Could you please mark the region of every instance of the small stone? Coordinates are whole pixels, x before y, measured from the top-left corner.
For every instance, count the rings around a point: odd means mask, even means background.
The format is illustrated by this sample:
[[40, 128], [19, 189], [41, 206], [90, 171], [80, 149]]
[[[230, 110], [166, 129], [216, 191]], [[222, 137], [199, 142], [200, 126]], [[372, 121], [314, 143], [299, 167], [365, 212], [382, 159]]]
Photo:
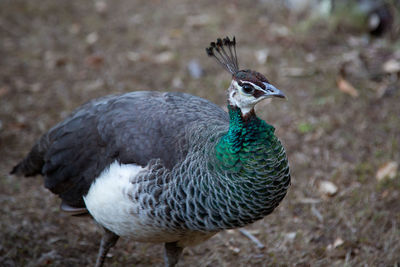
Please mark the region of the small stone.
[[240, 248], [232, 246], [229, 246], [229, 249], [235, 254], [239, 254], [240, 252]]
[[42, 88], [41, 84], [39, 83], [33, 83], [30, 87], [30, 91], [34, 93], [35, 93], [39, 92]]
[[156, 63], [163, 64], [170, 62], [173, 58], [174, 54], [171, 52], [167, 51], [156, 55], [154, 58], [154, 60]]
[[278, 36], [285, 37], [289, 35], [290, 33], [290, 32], [289, 28], [283, 25], [279, 24], [271, 24], [270, 26], [271, 32], [277, 35]]
[[90, 91], [94, 91], [99, 89], [103, 87], [104, 86], [104, 82], [102, 80], [98, 79], [90, 82], [89, 82], [85, 88], [86, 90]]
[[340, 238], [336, 238], [334, 242], [332, 243], [334, 244], [330, 244], [327, 246], [327, 250], [331, 250], [336, 248], [342, 246], [344, 243], [343, 239], [339, 237]]
[[141, 54], [137, 52], [129, 51], [131, 52], [127, 52], [127, 59], [133, 62], [136, 62], [140, 60], [141, 58]]
[[308, 53], [305, 58], [305, 60], [309, 63], [315, 62], [316, 58], [316, 56], [312, 53]]
[[143, 23], [143, 15], [141, 14], [135, 14], [131, 16], [128, 21], [129, 24], [133, 24], [138, 25], [142, 23]]
[[338, 187], [333, 183], [329, 181], [321, 181], [319, 184], [319, 188], [318, 188], [320, 193], [325, 196], [331, 197], [335, 195], [338, 191]]
[[183, 86], [183, 82], [181, 78], [179, 77], [175, 77], [172, 81], [172, 86], [175, 88], [182, 88]]
[[389, 73], [399, 73], [400, 71], [400, 61], [398, 61], [394, 59], [390, 59], [384, 63], [382, 67], [384, 71], [384, 72]]
[[342, 240], [340, 237], [336, 239], [333, 244], [333, 247], [336, 248], [344, 244], [343, 238]]
[[257, 60], [259, 64], [265, 64], [268, 58], [269, 52], [269, 50], [267, 49], [263, 49], [256, 51], [255, 54]]
[[114, 255], [110, 252], [108, 252], [106, 256], [108, 258], [112, 258], [113, 256]]
[[75, 24], [70, 25], [69, 30], [70, 33], [75, 35], [79, 33], [81, 29], [81, 26], [79, 24], [73, 23]]
[[285, 239], [292, 242], [295, 238], [297, 235], [297, 233], [295, 232], [290, 232], [285, 234]]
[[191, 27], [198, 27], [206, 25], [210, 22], [210, 16], [206, 14], [201, 14], [203, 15], [189, 16], [186, 21], [186, 25], [190, 26]]
[[91, 45], [97, 42], [98, 38], [98, 34], [95, 32], [93, 32], [89, 34], [86, 37], [86, 42], [90, 45]]
[[193, 78], [198, 79], [203, 75], [203, 69], [200, 65], [198, 61], [199, 60], [192, 59], [194, 60], [190, 60], [187, 66], [189, 73]]
[[291, 77], [303, 77], [312, 75], [313, 72], [307, 69], [306, 69], [299, 67], [292, 67], [290, 68], [282, 68], [282, 72], [284, 76]]
[[107, 3], [104, 1], [96, 1], [95, 4], [95, 8], [98, 13], [103, 14], [107, 11]]

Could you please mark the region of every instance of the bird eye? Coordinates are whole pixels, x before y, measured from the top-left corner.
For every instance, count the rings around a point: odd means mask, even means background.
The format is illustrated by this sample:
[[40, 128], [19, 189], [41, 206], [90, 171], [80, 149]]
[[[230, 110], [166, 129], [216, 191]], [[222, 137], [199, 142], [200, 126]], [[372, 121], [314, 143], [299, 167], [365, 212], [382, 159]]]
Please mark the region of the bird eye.
[[252, 94], [254, 91], [254, 87], [252, 85], [248, 84], [244, 84], [242, 87], [242, 91], [247, 94]]

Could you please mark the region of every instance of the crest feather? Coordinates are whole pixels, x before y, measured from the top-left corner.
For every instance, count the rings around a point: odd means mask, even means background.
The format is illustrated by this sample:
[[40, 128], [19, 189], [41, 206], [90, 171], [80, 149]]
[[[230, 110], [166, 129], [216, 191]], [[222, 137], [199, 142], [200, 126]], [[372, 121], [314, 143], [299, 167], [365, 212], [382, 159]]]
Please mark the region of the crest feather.
[[206, 48], [207, 55], [215, 58], [220, 65], [233, 75], [234, 74], [239, 71], [238, 62], [236, 52], [236, 41], [234, 36], [232, 40], [228, 37], [222, 39], [218, 38], [216, 42], [211, 42], [209, 47]]

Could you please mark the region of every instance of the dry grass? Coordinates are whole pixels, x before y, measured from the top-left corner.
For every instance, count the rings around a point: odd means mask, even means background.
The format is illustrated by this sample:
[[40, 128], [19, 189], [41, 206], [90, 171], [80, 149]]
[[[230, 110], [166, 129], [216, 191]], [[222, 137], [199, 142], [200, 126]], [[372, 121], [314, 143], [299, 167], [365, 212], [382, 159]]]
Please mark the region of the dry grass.
[[[258, 114], [277, 128], [277, 133], [287, 148], [293, 177], [291, 190], [279, 209], [267, 218], [247, 227], [266, 247], [260, 250], [238, 231], [223, 232], [200, 246], [185, 250], [180, 266], [391, 266], [400, 265], [400, 177], [382, 183], [376, 182], [375, 173], [382, 164], [389, 161], [400, 161], [400, 104], [399, 82], [382, 97], [377, 90], [396, 76], [372, 79], [364, 67], [352, 59], [348, 65], [349, 79], [358, 90], [360, 97], [354, 98], [339, 91], [335, 83], [339, 69], [350, 55], [376, 50], [394, 48], [396, 44], [387, 40], [379, 40], [363, 43], [359, 33], [347, 34], [343, 30], [339, 33], [322, 23], [306, 31], [299, 31], [299, 18], [261, 1], [136, 1], [119, 0], [110, 2], [103, 12], [97, 2], [52, 0], [36, 1], [9, 0], [0, 2], [0, 178], [0, 261], [2, 266], [36, 266], [40, 265], [75, 266], [93, 265], [101, 235], [94, 223], [88, 218], [71, 218], [58, 211], [58, 199], [43, 188], [40, 178], [24, 179], [7, 175], [13, 165], [24, 156], [40, 135], [80, 104], [92, 98], [108, 94], [138, 90], [159, 90], [188, 92], [208, 99], [220, 105], [225, 103], [225, 88], [231, 78], [205, 55], [204, 48], [210, 41], [221, 35], [236, 35], [241, 66], [259, 70], [290, 97], [288, 102], [276, 101], [258, 108]], [[162, 245], [136, 243], [121, 238], [107, 265], [162, 266]], [[320, 180], [331, 181], [339, 187], [338, 193], [332, 197], [322, 197], [318, 190]], [[195, 58], [206, 72], [199, 80], [189, 76], [186, 63]], [[269, 48], [266, 64], [259, 63], [254, 52]], [[332, 248], [335, 240], [344, 240], [340, 246]]]

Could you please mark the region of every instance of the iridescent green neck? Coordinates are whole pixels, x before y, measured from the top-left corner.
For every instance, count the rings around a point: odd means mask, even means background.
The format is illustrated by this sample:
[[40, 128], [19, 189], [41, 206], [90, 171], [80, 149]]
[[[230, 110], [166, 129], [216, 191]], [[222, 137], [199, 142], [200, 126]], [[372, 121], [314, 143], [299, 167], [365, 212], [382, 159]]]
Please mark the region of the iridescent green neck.
[[220, 161], [222, 169], [232, 171], [239, 171], [242, 164], [246, 161], [247, 157], [246, 154], [255, 152], [256, 151], [263, 147], [269, 146], [272, 139], [275, 138], [274, 133], [275, 128], [257, 117], [254, 112], [250, 112], [247, 116], [243, 117], [240, 109], [239, 108], [228, 105], [230, 120], [229, 130], [220, 140], [216, 147], [215, 153], [218, 160]]

